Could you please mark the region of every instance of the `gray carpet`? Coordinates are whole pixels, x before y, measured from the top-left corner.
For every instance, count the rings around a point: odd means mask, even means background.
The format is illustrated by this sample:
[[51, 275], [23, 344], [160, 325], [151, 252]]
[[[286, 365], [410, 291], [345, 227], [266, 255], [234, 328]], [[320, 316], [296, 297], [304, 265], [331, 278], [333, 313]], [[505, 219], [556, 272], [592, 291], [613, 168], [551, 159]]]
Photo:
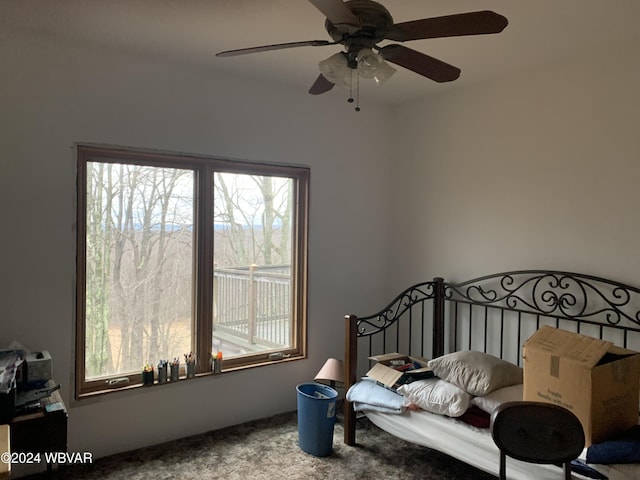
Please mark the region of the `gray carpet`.
[[[59, 477], [74, 480], [106, 479], [110, 480], [211, 479], [237, 480], [308, 479], [355, 479], [487, 480], [496, 478], [441, 453], [405, 442], [381, 430], [366, 420], [362, 421], [356, 435], [358, 446], [350, 447], [343, 443], [343, 427], [338, 423], [334, 430], [333, 453], [326, 457], [316, 457], [302, 451], [298, 445], [297, 416], [292, 412], [155, 446], [98, 459], [92, 465], [67, 468]], [[33, 480], [45, 477], [31, 476]]]

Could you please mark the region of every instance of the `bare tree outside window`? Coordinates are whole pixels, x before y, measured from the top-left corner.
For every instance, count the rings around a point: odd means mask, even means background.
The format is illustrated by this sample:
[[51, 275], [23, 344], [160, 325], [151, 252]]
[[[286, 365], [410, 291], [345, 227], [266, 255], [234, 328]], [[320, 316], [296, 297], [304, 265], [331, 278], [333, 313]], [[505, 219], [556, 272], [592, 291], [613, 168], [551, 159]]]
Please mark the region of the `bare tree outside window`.
[[152, 359], [173, 357], [179, 352], [191, 350], [193, 254], [193, 172], [186, 170], [105, 163], [88, 163], [87, 168], [87, 195], [86, 340], [86, 377], [91, 378], [137, 370]]
[[291, 204], [292, 180], [285, 178], [217, 172], [215, 176], [214, 185], [215, 198], [214, 237], [214, 331], [213, 344], [215, 349], [224, 351], [231, 355], [291, 346], [292, 341], [290, 324], [292, 255], [291, 244], [292, 237], [291, 226], [292, 209]]
[[142, 366], [196, 352], [198, 373], [211, 372], [211, 355], [222, 351], [225, 369], [266, 363], [270, 352], [284, 352], [295, 357], [303, 356], [306, 309], [306, 217], [308, 169], [99, 148], [79, 147], [78, 228], [78, 396], [111, 388], [110, 379], [125, 375], [128, 381], [138, 381]]

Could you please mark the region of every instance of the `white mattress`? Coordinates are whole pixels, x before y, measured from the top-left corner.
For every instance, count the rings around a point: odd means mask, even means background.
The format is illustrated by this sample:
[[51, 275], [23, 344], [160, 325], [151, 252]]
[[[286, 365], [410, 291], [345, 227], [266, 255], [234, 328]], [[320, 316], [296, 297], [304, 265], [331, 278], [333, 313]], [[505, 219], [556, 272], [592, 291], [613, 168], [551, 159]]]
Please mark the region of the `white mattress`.
[[[388, 414], [366, 411], [366, 415], [374, 424], [393, 435], [415, 444], [419, 444], [445, 453], [479, 469], [498, 476], [499, 470], [499, 450], [493, 441], [489, 429], [482, 429], [471, 426], [459, 420], [422, 411], [407, 411], [402, 414]], [[559, 480], [562, 476], [561, 469], [555, 466], [526, 463], [507, 457], [506, 473], [509, 480]], [[590, 465], [613, 480], [640, 480], [640, 464], [631, 465]], [[583, 479], [587, 477], [573, 473], [573, 477]]]

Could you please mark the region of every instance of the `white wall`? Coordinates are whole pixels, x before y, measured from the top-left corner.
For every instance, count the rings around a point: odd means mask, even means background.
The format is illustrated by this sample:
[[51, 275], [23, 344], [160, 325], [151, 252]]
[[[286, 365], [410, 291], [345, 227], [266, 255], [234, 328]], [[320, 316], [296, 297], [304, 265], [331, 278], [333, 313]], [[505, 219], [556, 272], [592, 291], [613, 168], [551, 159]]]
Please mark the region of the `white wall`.
[[[386, 184], [390, 141], [384, 133], [388, 128], [389, 111], [370, 105], [360, 113], [353, 112], [341, 95], [327, 95], [320, 99], [284, 86], [268, 85], [145, 58], [73, 44], [27, 32], [8, 31], [0, 44], [0, 195], [2, 229], [0, 281], [0, 345], [16, 339], [32, 350], [49, 349], [53, 358], [53, 372], [69, 408], [69, 450], [88, 451], [100, 456], [296, 409], [295, 384], [310, 381], [328, 356], [343, 357], [343, 315], [365, 307], [369, 298], [385, 289], [387, 270], [389, 199]], [[73, 401], [75, 250], [75, 161], [72, 147], [75, 142], [91, 142], [273, 162], [302, 164], [311, 166], [311, 184], [309, 258], [309, 359], [144, 390], [111, 394], [88, 400]], [[345, 248], [346, 242], [359, 248]]]
[[640, 187], [640, 136], [637, 129], [640, 124], [640, 64], [637, 59], [639, 42], [585, 55], [560, 64], [548, 65], [458, 92], [434, 97], [397, 109], [395, 140], [402, 167], [395, 170], [393, 273], [395, 289], [438, 275], [457, 282], [493, 272], [530, 268], [547, 268], [588, 273], [618, 279], [640, 287]]

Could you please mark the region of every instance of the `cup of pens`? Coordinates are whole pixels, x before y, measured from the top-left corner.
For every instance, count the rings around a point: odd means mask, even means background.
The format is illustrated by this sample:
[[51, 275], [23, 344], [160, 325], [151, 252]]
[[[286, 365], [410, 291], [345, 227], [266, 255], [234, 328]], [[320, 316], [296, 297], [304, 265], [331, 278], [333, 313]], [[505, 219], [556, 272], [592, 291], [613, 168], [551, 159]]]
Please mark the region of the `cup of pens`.
[[143, 367], [142, 374], [142, 381], [143, 385], [147, 386], [155, 384], [154, 383], [154, 369], [153, 365], [148, 364]]
[[194, 378], [195, 376], [195, 358], [192, 353], [186, 354], [183, 355], [185, 356], [186, 374], [187, 378]]
[[158, 373], [157, 374], [157, 379], [159, 384], [161, 383], [165, 383], [167, 382], [168, 374], [168, 361], [166, 360], [160, 360], [157, 366]]
[[212, 354], [212, 370], [214, 374], [219, 374], [221, 373], [222, 361], [222, 352], [220, 351], [216, 353], [218, 354]]
[[180, 368], [179, 360], [178, 358], [174, 358], [174, 359], [170, 365], [170, 378], [171, 382], [175, 382], [179, 380]]

